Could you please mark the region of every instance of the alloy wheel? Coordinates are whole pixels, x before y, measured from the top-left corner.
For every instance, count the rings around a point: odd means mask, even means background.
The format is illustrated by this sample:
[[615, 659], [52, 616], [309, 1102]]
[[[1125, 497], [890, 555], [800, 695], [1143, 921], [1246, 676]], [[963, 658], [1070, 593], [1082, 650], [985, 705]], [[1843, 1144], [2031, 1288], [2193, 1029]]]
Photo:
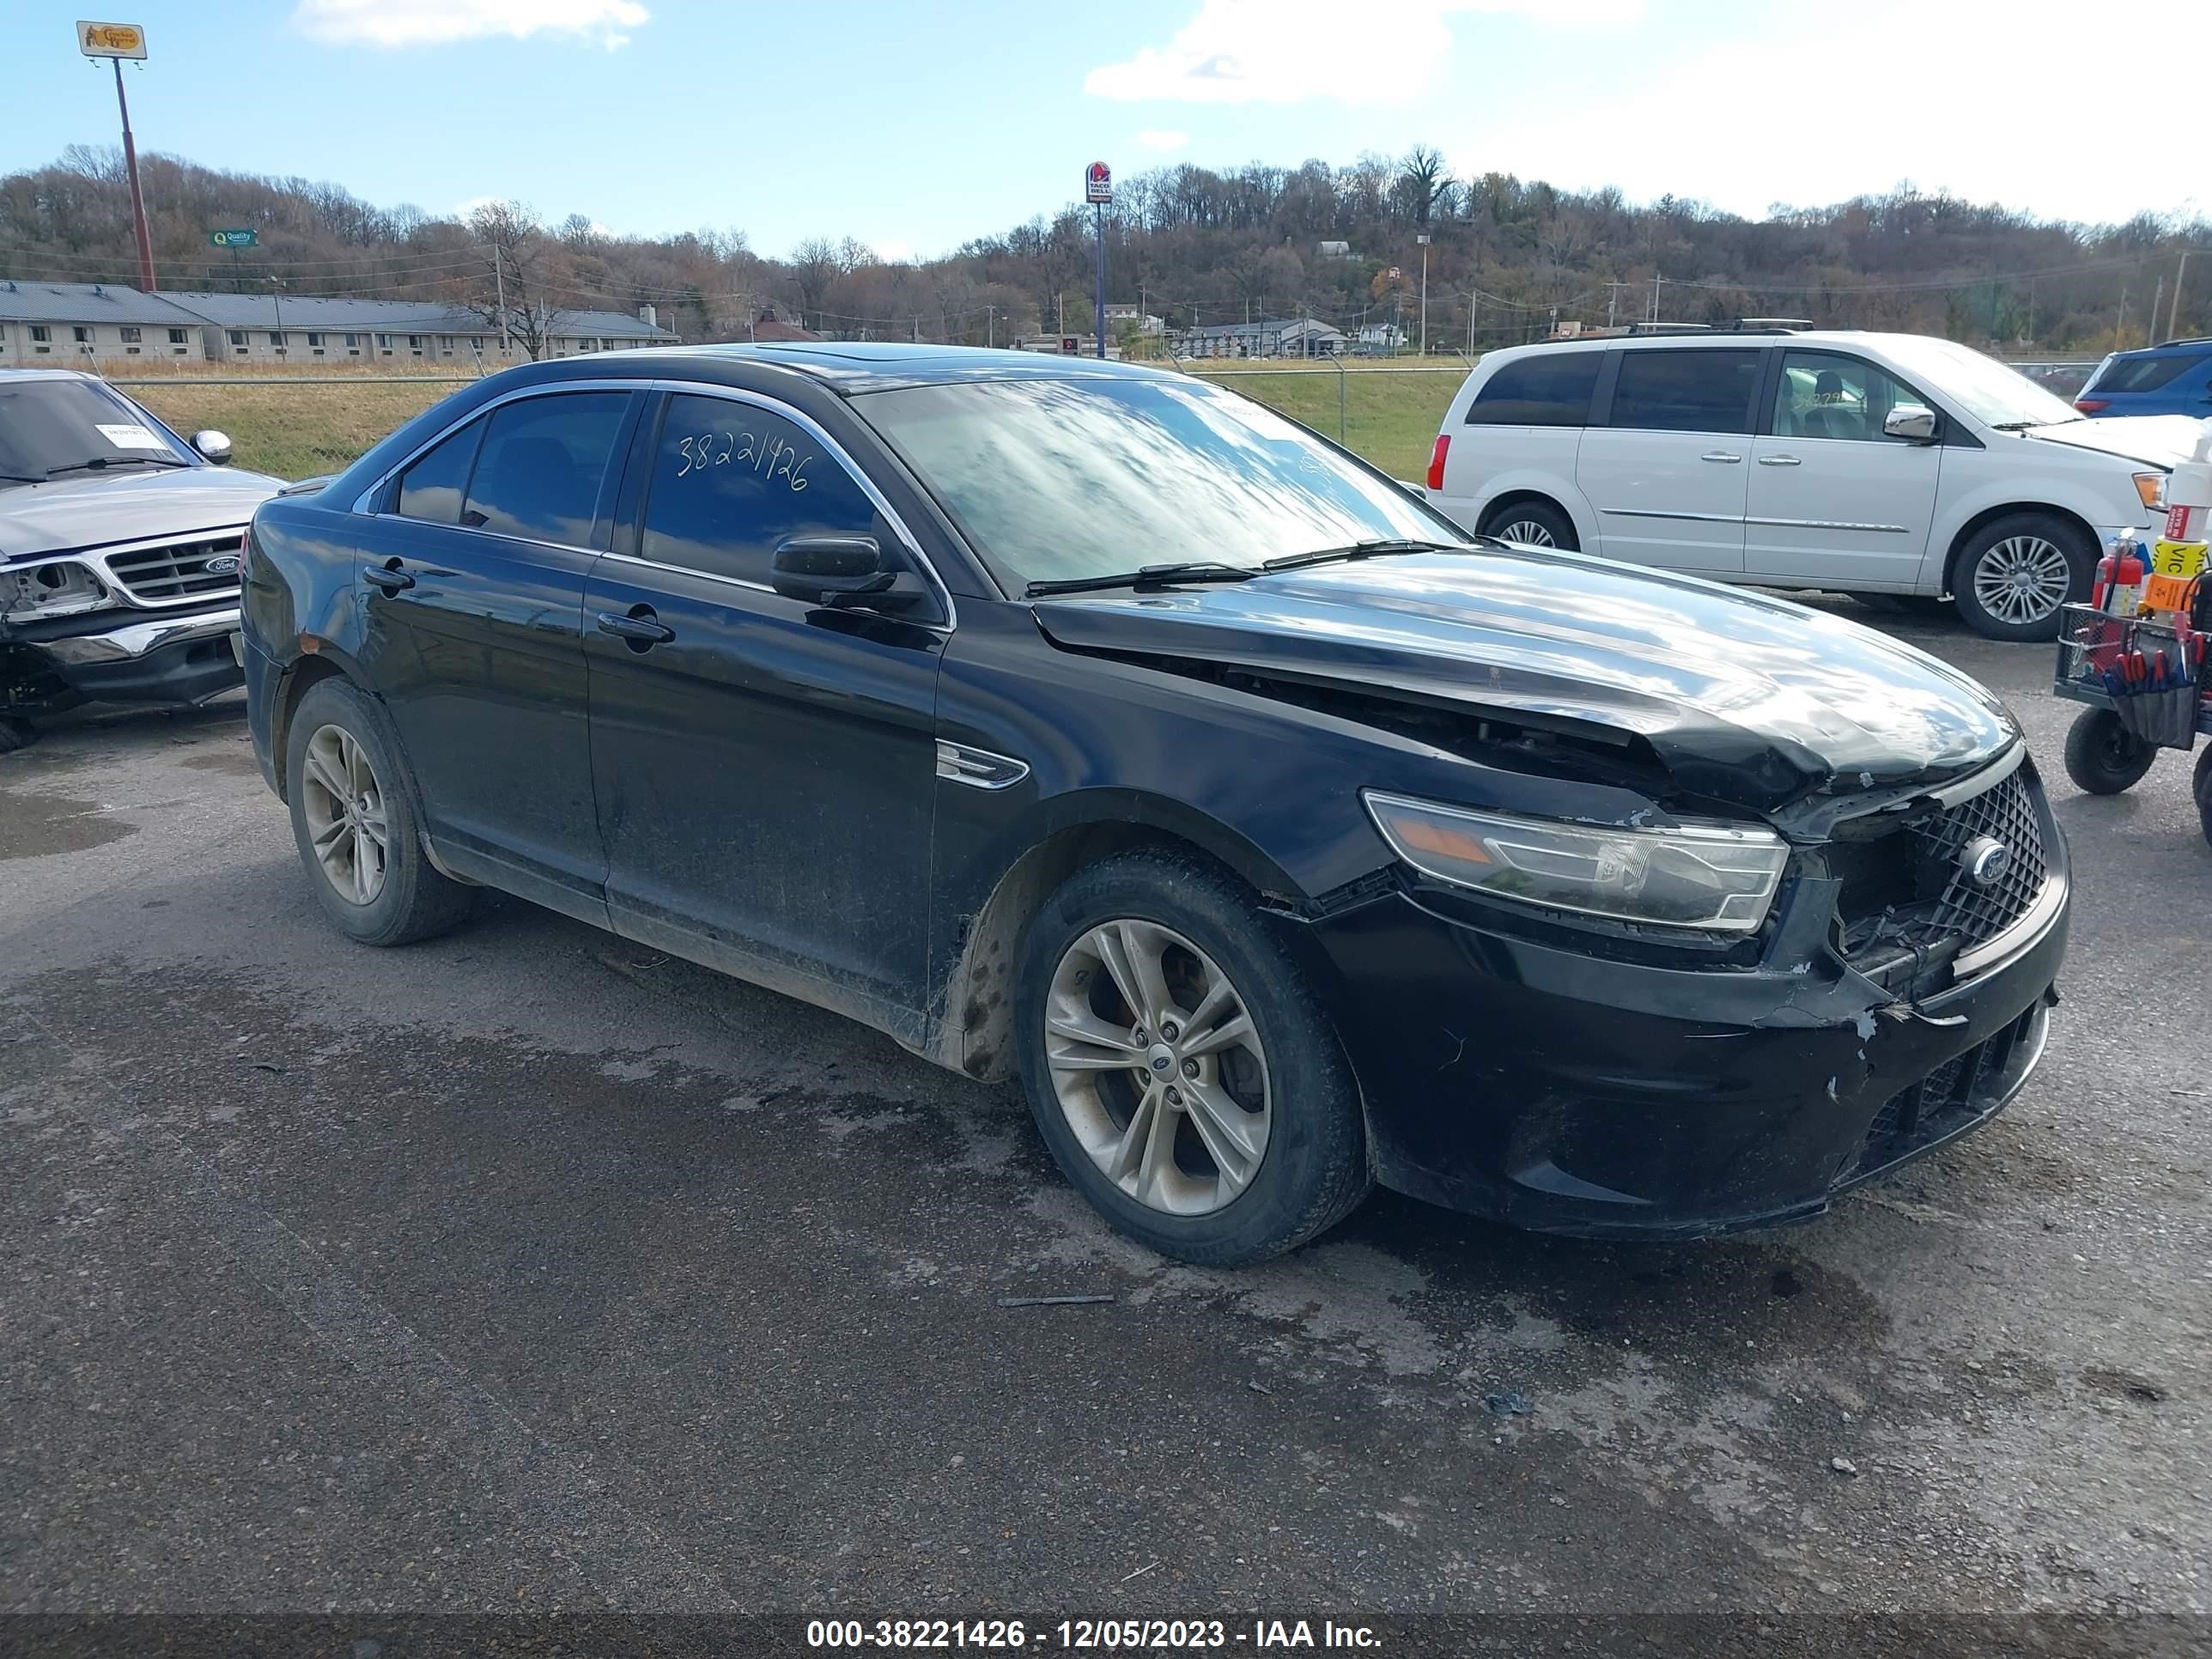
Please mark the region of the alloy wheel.
[[1508, 524], [1496, 532], [1499, 539], [1540, 547], [1552, 547], [1557, 544], [1553, 533], [1541, 523], [1524, 519]]
[[1178, 1215], [1203, 1215], [1224, 1207], [1249, 1187], [1266, 1152], [1271, 1121], [1269, 1076], [1264, 1052], [1246, 1002], [1218, 964], [1182, 935], [1156, 922], [1123, 918], [1094, 927], [1067, 946], [1054, 973], [1045, 1006], [1045, 1060], [1057, 1102], [1078, 1141], [1116, 1188], [1148, 1208]]
[[336, 725], [324, 725], [311, 735], [303, 755], [302, 804], [315, 855], [335, 894], [351, 903], [364, 907], [374, 902], [385, 885], [389, 842], [385, 798], [365, 748], [349, 732]]
[[2041, 536], [2025, 534], [2008, 537], [1992, 544], [1977, 562], [1973, 574], [1973, 595], [1985, 612], [2000, 623], [2020, 627], [2041, 623], [2052, 617], [2066, 601], [2072, 586], [2073, 571], [2064, 551], [2055, 544]]

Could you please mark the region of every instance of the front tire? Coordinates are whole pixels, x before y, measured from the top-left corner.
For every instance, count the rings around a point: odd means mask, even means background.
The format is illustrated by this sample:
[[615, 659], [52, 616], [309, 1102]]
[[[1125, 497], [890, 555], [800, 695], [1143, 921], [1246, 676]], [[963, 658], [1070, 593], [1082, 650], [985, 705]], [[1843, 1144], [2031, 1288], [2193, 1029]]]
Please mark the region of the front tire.
[[1115, 1227], [1162, 1255], [1200, 1265], [1236, 1267], [1288, 1252], [1343, 1218], [1365, 1196], [1370, 1180], [1358, 1090], [1318, 996], [1265, 925], [1250, 891], [1218, 867], [1187, 854], [1149, 850], [1119, 855], [1076, 872], [1030, 922], [1021, 950], [1015, 1011], [1021, 1077], [1040, 1131], [1065, 1176]]
[[477, 890], [452, 880], [431, 866], [422, 843], [419, 806], [396, 736], [380, 704], [347, 680], [331, 678], [315, 684], [305, 694], [289, 724], [286, 767], [289, 811], [296, 844], [319, 904], [340, 930], [360, 943], [384, 946], [408, 944], [451, 930], [473, 909]]
[[2057, 637], [2062, 605], [2087, 598], [2094, 575], [2094, 550], [2090, 538], [2076, 526], [2048, 514], [2021, 513], [1998, 518], [1978, 531], [1960, 551], [1950, 583], [1959, 613], [1970, 628], [1984, 637], [2002, 641], [2042, 641]]
[[2082, 712], [2069, 728], [2064, 748], [2064, 768], [2069, 778], [2087, 793], [2112, 796], [2125, 791], [2145, 776], [2157, 758], [2158, 749], [2128, 732], [2114, 711], [2094, 707]]
[[1495, 507], [1484, 517], [1480, 533], [1493, 538], [1540, 547], [1578, 550], [1578, 540], [1572, 521], [1564, 511], [1547, 501], [1526, 501]]

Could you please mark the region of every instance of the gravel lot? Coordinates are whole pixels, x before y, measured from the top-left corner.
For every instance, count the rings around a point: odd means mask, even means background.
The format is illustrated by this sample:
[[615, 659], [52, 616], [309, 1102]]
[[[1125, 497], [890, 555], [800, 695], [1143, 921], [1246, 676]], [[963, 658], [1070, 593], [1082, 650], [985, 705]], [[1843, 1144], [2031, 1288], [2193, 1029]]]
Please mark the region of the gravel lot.
[[[2127, 797], [2081, 797], [2057, 763], [2069, 709], [2045, 696], [2049, 654], [1911, 623], [1901, 631], [1998, 686], [2026, 721], [2075, 849], [2080, 902], [2051, 1056], [2023, 1099], [1984, 1133], [1845, 1201], [1815, 1225], [1723, 1243], [1635, 1248], [1535, 1239], [1382, 1195], [1322, 1242], [1264, 1270], [1219, 1273], [1169, 1264], [1117, 1241], [1055, 1176], [1016, 1096], [943, 1074], [849, 1024], [510, 901], [455, 938], [398, 952], [350, 946], [319, 921], [279, 808], [258, 780], [239, 708], [76, 719], [0, 764], [0, 1611], [744, 1612], [795, 1644], [807, 1617], [1153, 1615], [1384, 1620], [1405, 1652], [1446, 1612], [2212, 1613], [2212, 1034], [2204, 1015], [2212, 866], [2173, 757]], [[1003, 1296], [1110, 1293], [1107, 1304], [1001, 1308]], [[1510, 1389], [1534, 1409], [1498, 1415], [1485, 1399]]]

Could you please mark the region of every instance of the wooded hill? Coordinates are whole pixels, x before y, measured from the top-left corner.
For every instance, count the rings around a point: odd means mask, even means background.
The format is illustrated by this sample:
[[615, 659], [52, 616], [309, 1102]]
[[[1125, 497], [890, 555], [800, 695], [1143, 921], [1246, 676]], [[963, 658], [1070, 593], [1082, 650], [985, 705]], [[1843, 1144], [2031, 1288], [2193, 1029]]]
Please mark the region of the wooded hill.
[[[1633, 205], [1613, 189], [1577, 193], [1497, 173], [1455, 180], [1432, 151], [1393, 160], [1367, 155], [1349, 167], [1166, 167], [1121, 180], [1108, 219], [1110, 301], [1139, 303], [1172, 326], [1310, 313], [1347, 328], [1397, 319], [1417, 333], [1422, 233], [1430, 234], [1428, 326], [1431, 348], [1486, 347], [1535, 337], [1557, 318], [1594, 323], [1651, 316], [1666, 321], [1718, 321], [1747, 315], [1803, 317], [1822, 325], [1911, 329], [2018, 351], [2088, 355], [2178, 332], [2212, 333], [2212, 222], [2142, 216], [2118, 225], [2070, 225], [1903, 187], [1828, 207], [1782, 208], [1753, 221], [1674, 197]], [[979, 343], [1091, 325], [1091, 217], [1074, 204], [939, 258], [890, 264], [854, 240], [811, 239], [779, 258], [757, 253], [739, 228], [647, 238], [605, 235], [581, 213], [553, 222], [509, 203], [465, 221], [365, 203], [335, 184], [225, 172], [157, 155], [142, 161], [159, 282], [163, 287], [485, 301], [501, 264], [509, 305], [658, 309], [661, 321], [693, 340], [740, 338], [765, 314], [839, 335]], [[52, 165], [0, 179], [0, 278], [137, 283], [129, 198], [119, 152], [74, 146]], [[210, 247], [210, 228], [252, 227], [261, 246], [238, 257]], [[2179, 255], [2193, 247], [2185, 293], [2172, 310]]]

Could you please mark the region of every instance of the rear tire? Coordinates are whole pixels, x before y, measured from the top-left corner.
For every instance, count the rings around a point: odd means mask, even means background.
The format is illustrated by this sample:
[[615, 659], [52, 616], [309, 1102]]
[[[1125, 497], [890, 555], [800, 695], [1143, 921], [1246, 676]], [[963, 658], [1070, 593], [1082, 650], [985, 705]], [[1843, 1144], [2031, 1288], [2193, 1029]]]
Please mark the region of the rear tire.
[[2212, 844], [2212, 746], [2200, 751], [2193, 773], [2193, 794], [2204, 837], [2209, 844]]
[[[2064, 748], [2064, 768], [2069, 778], [2087, 793], [2113, 796], [2130, 788], [2148, 773], [2157, 758], [2158, 749], [2128, 732], [2113, 710], [2092, 708], [2081, 713], [2069, 729]], [[2200, 786], [2206, 775], [2201, 763], [2197, 773]]]
[[1499, 539], [1541, 547], [1555, 547], [1566, 550], [1578, 550], [1578, 539], [1572, 522], [1565, 512], [1547, 501], [1524, 501], [1493, 507], [1483, 519], [1480, 534]]
[[1262, 921], [1251, 891], [1219, 867], [1188, 854], [1145, 850], [1120, 855], [1077, 872], [1046, 902], [1024, 932], [1014, 1006], [1021, 1076], [1042, 1135], [1069, 1182], [1117, 1229], [1161, 1255], [1201, 1265], [1237, 1267], [1291, 1250], [1351, 1212], [1370, 1183], [1358, 1087], [1319, 998]]
[[472, 911], [479, 890], [455, 881], [432, 867], [423, 845], [419, 804], [396, 733], [379, 702], [348, 681], [330, 678], [312, 686], [289, 721], [286, 771], [289, 810], [295, 842], [319, 904], [340, 930], [358, 942], [383, 947], [412, 943], [451, 930]]
[[36, 739], [36, 730], [29, 721], [10, 716], [0, 716], [0, 754], [9, 753], [27, 746]]
[[2033, 512], [2007, 514], [1982, 527], [1962, 548], [1949, 580], [1958, 611], [1970, 628], [1984, 637], [2002, 641], [2039, 641], [2056, 639], [2060, 627], [2060, 605], [2087, 598], [2094, 577], [2095, 552], [2091, 538], [2075, 525], [2051, 514]]

